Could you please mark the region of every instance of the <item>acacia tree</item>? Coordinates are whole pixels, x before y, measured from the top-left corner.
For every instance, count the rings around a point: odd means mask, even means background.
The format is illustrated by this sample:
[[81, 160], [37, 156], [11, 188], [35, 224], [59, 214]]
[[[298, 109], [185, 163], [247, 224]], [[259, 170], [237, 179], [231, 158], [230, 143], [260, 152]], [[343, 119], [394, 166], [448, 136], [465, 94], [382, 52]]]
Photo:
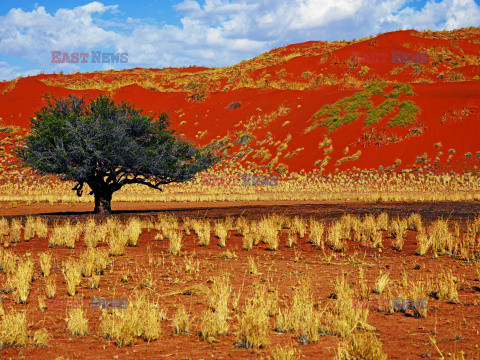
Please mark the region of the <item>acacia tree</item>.
[[128, 184], [141, 184], [160, 190], [161, 185], [176, 182], [184, 182], [192, 179], [196, 173], [209, 167], [219, 160], [214, 154], [178, 138], [169, 126], [168, 115], [164, 112], [156, 118], [147, 116], [127, 103], [116, 104], [112, 99], [103, 95], [86, 103], [84, 99], [71, 95], [65, 98], [49, 100], [48, 105], [39, 110], [31, 120], [30, 135], [26, 136], [25, 145], [16, 148], [16, 154], [23, 162], [37, 172], [44, 174], [55, 174], [63, 180], [71, 180], [77, 183], [74, 188], [78, 196], [82, 196], [84, 185], [88, 184], [95, 199], [94, 213], [111, 213], [111, 201], [113, 193]]

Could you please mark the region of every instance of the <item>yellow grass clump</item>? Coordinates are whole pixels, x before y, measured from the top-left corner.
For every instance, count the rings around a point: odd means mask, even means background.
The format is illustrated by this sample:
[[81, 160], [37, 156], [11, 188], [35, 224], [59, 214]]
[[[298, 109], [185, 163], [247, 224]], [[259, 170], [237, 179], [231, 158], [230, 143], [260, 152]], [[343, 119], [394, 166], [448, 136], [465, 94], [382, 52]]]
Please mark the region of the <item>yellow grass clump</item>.
[[63, 264], [63, 269], [62, 269], [67, 285], [67, 291], [70, 296], [74, 296], [76, 292], [76, 286], [80, 285], [82, 276], [82, 264], [70, 258]]
[[0, 348], [11, 347], [22, 347], [27, 345], [28, 341], [27, 323], [26, 316], [26, 312], [13, 312], [3, 315], [0, 321]]
[[75, 336], [86, 336], [88, 329], [88, 320], [85, 316], [82, 308], [74, 308], [69, 311], [67, 319], [67, 330]]
[[207, 246], [210, 242], [211, 233], [211, 229], [210, 222], [207, 220], [202, 221], [196, 220], [194, 220], [192, 224], [193, 224], [193, 228], [198, 237], [200, 247], [201, 246]]
[[183, 232], [181, 231], [173, 230], [173, 229], [164, 235], [169, 239], [169, 247], [168, 251], [174, 255], [176, 255], [180, 254], [181, 249], [183, 245]]
[[101, 324], [100, 326], [105, 337], [114, 339], [117, 346], [127, 346], [131, 344], [135, 338], [140, 337], [147, 341], [152, 341], [158, 339], [161, 334], [161, 329], [160, 322], [163, 316], [160, 307], [155, 303], [147, 301], [144, 295], [137, 293], [136, 300], [129, 302], [127, 309], [102, 310]]
[[184, 306], [180, 305], [177, 310], [177, 311], [174, 316], [172, 321], [172, 325], [174, 329], [174, 333], [176, 334], [180, 334], [182, 333], [187, 334], [190, 332], [190, 328], [192, 320], [189, 316]]
[[44, 277], [48, 277], [50, 273], [51, 267], [51, 262], [52, 254], [49, 252], [43, 252], [38, 254], [39, 258], [40, 266]]
[[225, 247], [226, 245], [226, 239], [228, 235], [228, 232], [226, 224], [223, 222], [216, 222], [215, 225], [214, 229], [216, 237], [219, 239], [219, 246], [221, 247]]
[[324, 248], [323, 236], [324, 232], [324, 224], [318, 221], [314, 220], [310, 220], [310, 241], [317, 247], [323, 250]]
[[3, 250], [0, 246], [0, 264], [4, 270], [5, 274], [10, 274], [14, 273], [17, 268], [17, 263], [19, 262], [20, 258], [12, 252], [8, 250]]
[[15, 302], [18, 303], [26, 304], [28, 296], [30, 291], [30, 287], [33, 276], [34, 266], [33, 262], [27, 254], [19, 263], [17, 269], [14, 274], [9, 277], [8, 282], [10, 287], [13, 291], [12, 295]]
[[375, 334], [364, 332], [365, 333], [353, 334], [345, 341], [340, 343], [338, 348], [338, 352], [335, 360], [355, 360], [359, 359], [378, 360], [387, 360], [387, 355], [383, 351], [381, 342]]
[[136, 217], [129, 219], [127, 223], [124, 231], [127, 239], [127, 245], [130, 246], [136, 246], [140, 235], [141, 235], [142, 229], [142, 223], [140, 219]]
[[300, 360], [301, 355], [299, 350], [298, 350], [294, 347], [291, 345], [287, 345], [285, 346], [280, 346], [275, 349], [271, 356], [272, 360]]
[[58, 224], [58, 223], [54, 225], [52, 233], [49, 238], [49, 247], [59, 246], [61, 247], [65, 246], [69, 248], [75, 248], [75, 244], [78, 240], [82, 231], [79, 224], [73, 225], [68, 221], [63, 224]]
[[56, 292], [56, 286], [55, 279], [52, 277], [48, 277], [46, 280], [46, 284], [45, 291], [48, 298], [52, 298], [55, 296]]
[[107, 250], [100, 250], [93, 248], [89, 248], [80, 255], [80, 262], [82, 266], [82, 274], [86, 277], [90, 277], [96, 275], [102, 275], [104, 271], [107, 267], [109, 262], [108, 254]]
[[341, 252], [345, 251], [347, 246], [346, 242], [342, 239], [342, 223], [339, 221], [334, 221], [330, 226], [330, 227], [327, 234], [327, 239], [326, 239], [328, 244], [332, 249], [333, 250], [337, 252]]
[[334, 308], [328, 310], [325, 318], [321, 319], [325, 321], [324, 327], [327, 333], [344, 338], [350, 335], [356, 328], [362, 328], [367, 326], [368, 309], [357, 309], [352, 306], [353, 300], [354, 292], [347, 283], [347, 282], [343, 273], [341, 276], [336, 278], [334, 284], [334, 292], [336, 299]]
[[280, 310], [278, 311], [276, 331], [280, 332], [289, 331], [293, 331], [298, 338], [301, 344], [307, 344], [318, 340], [320, 333], [320, 319], [321, 315], [315, 308], [315, 302], [314, 302], [310, 284], [306, 279], [303, 279], [295, 290], [292, 303], [290, 308], [285, 309], [283, 315]]
[[128, 239], [124, 231], [120, 227], [115, 229], [111, 229], [108, 235], [107, 240], [109, 248], [109, 254], [112, 256], [120, 256], [124, 255], [125, 251], [125, 247], [128, 241]]
[[265, 305], [265, 300], [263, 296], [263, 291], [258, 291], [258, 287], [252, 297], [246, 300], [245, 310], [240, 320], [239, 330], [237, 334], [239, 342], [239, 346], [247, 348], [260, 348], [266, 346], [269, 341], [268, 337], [269, 333], [269, 321], [268, 310]]
[[379, 294], [383, 293], [383, 292], [387, 287], [390, 282], [389, 274], [387, 273], [383, 274], [381, 271], [380, 274], [378, 278], [377, 278], [375, 282], [375, 286], [373, 292]]

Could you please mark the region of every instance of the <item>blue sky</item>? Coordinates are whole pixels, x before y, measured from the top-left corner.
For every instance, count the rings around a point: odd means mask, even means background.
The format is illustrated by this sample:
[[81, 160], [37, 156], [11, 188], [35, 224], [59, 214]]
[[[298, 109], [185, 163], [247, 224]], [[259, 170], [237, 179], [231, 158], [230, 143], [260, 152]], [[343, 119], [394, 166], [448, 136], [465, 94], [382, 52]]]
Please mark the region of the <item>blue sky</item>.
[[[434, 0], [426, 1], [404, 0], [220, 0], [86, 1], [51, 1], [1, 0], [0, 5], [0, 80], [9, 80], [16, 77], [37, 74], [41, 71], [48, 73], [63, 71], [68, 73], [140, 67], [155, 68], [196, 65], [211, 66], [231, 65], [259, 54], [272, 48], [287, 44], [313, 40], [347, 40], [399, 29], [419, 29], [448, 30], [472, 26], [480, 26], [480, 0]], [[92, 51], [104, 53], [126, 53], [125, 62], [107, 62], [109, 55], [99, 62], [92, 63]], [[71, 61], [72, 53], [89, 53], [85, 63]], [[59, 51], [64, 62], [52, 63], [52, 51]]]

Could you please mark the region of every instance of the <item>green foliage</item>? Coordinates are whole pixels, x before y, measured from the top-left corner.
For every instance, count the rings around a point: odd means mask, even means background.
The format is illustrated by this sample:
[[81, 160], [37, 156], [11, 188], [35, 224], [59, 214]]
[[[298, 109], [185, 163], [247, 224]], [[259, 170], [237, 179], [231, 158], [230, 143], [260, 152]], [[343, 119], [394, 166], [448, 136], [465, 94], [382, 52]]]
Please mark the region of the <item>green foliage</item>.
[[376, 124], [384, 117], [392, 113], [399, 107], [400, 111], [398, 115], [388, 123], [391, 126], [404, 126], [412, 123], [416, 121], [415, 115], [420, 111], [412, 101], [405, 101], [401, 103], [396, 99], [399, 95], [410, 96], [414, 95], [413, 90], [411, 85], [402, 83], [395, 84], [392, 89], [388, 94], [384, 95], [385, 101], [376, 107], [370, 99], [373, 95], [383, 95], [385, 89], [390, 83], [383, 81], [377, 81], [369, 84], [365, 90], [343, 98], [332, 104], [326, 104], [313, 115], [313, 119], [320, 118], [324, 120], [317, 120], [304, 131], [307, 133], [319, 126], [328, 127], [329, 132], [336, 130], [341, 126], [355, 121], [366, 112], [365, 117], [365, 126], [370, 126]]
[[359, 113], [350, 113], [343, 116], [335, 115], [330, 116], [324, 120], [322, 121], [321, 125], [324, 126], [328, 127], [328, 131], [332, 131], [336, 130], [340, 126], [348, 124], [356, 120], [360, 115]]
[[313, 115], [313, 119], [314, 118], [322, 117], [328, 115], [333, 108], [334, 105], [333, 104], [329, 104], [324, 106]]
[[366, 91], [362, 91], [364, 92], [358, 92], [355, 94], [349, 97], [342, 99], [343, 102], [344, 100], [344, 111], [348, 113], [357, 111], [365, 102], [370, 96], [370, 93]]
[[375, 124], [383, 117], [391, 113], [395, 108], [398, 104], [398, 100], [394, 99], [388, 99], [384, 101], [384, 102], [373, 109], [367, 112], [365, 120], [365, 126], [370, 126]]
[[209, 90], [207, 85], [202, 83], [199, 84], [195, 83], [188, 83], [184, 88], [190, 91], [189, 100], [194, 101], [203, 101], [207, 98], [209, 94]]
[[362, 104], [362, 106], [361, 110], [365, 110], [366, 111], [372, 109], [374, 106], [373, 102], [369, 100], [367, 101]]
[[239, 135], [235, 141], [236, 144], [241, 144], [246, 145], [250, 142], [253, 137], [250, 133], [243, 133]]
[[97, 206], [97, 198], [106, 198], [109, 206], [112, 193], [127, 184], [142, 184], [158, 189], [160, 185], [175, 182], [184, 182], [192, 179], [196, 173], [209, 167], [219, 159], [211, 153], [197, 148], [193, 144], [179, 139], [169, 127], [168, 117], [166, 113], [160, 114], [157, 119], [147, 116], [127, 103], [116, 104], [109, 98], [103, 95], [86, 104], [84, 99], [71, 96], [61, 99], [55, 99], [36, 113], [36, 117], [31, 119], [31, 135], [26, 136], [26, 146], [16, 148], [15, 153], [26, 164], [42, 174], [54, 174], [65, 180], [71, 180], [78, 183], [74, 189], [80, 197], [84, 183], [88, 184], [95, 196]]
[[377, 81], [369, 84], [366, 88], [372, 95], [378, 95], [383, 94], [383, 92], [384, 88], [388, 86], [388, 82], [382, 81]]
[[420, 112], [420, 108], [416, 106], [414, 102], [408, 100], [402, 102], [399, 106], [400, 110], [399, 114], [389, 121], [387, 125], [391, 127], [398, 126], [405, 126], [413, 123], [417, 121], [416, 115]]
[[411, 96], [414, 95], [413, 90], [411, 85], [403, 83], [399, 83], [394, 85], [392, 91], [384, 96], [384, 98], [396, 98], [401, 95], [407, 96]]

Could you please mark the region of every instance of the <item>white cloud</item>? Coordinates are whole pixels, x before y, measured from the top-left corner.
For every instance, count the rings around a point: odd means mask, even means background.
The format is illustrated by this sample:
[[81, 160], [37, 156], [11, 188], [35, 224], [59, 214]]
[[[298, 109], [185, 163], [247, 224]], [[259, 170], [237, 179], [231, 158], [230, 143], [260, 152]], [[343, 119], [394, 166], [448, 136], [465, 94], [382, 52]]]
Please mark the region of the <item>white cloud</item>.
[[428, 29], [451, 30], [462, 27], [477, 26], [480, 24], [480, 7], [476, 4], [474, 0], [444, 0], [438, 3], [434, 1], [430, 0], [426, 4], [419, 12], [409, 7], [401, 10], [398, 14], [391, 16], [391, 20], [401, 25], [403, 29], [413, 28], [421, 30]]
[[106, 12], [115, 10], [117, 6], [104, 6], [100, 3], [94, 2], [71, 10], [59, 8], [53, 16], [47, 13], [44, 7], [40, 6], [29, 12], [18, 9], [12, 9], [6, 16], [0, 17], [0, 54], [17, 56], [42, 62], [49, 58], [51, 50], [72, 51], [83, 49], [90, 49], [101, 46], [105, 46], [117, 42], [121, 42], [122, 36], [112, 31], [107, 31], [93, 24], [92, 14], [97, 13], [102, 14]]
[[37, 75], [42, 71], [39, 69], [32, 69], [25, 71], [19, 71], [21, 67], [17, 66], [12, 66], [7, 63], [8, 62], [0, 61], [0, 79], [5, 80], [11, 80], [21, 76], [23, 77], [33, 75]]

